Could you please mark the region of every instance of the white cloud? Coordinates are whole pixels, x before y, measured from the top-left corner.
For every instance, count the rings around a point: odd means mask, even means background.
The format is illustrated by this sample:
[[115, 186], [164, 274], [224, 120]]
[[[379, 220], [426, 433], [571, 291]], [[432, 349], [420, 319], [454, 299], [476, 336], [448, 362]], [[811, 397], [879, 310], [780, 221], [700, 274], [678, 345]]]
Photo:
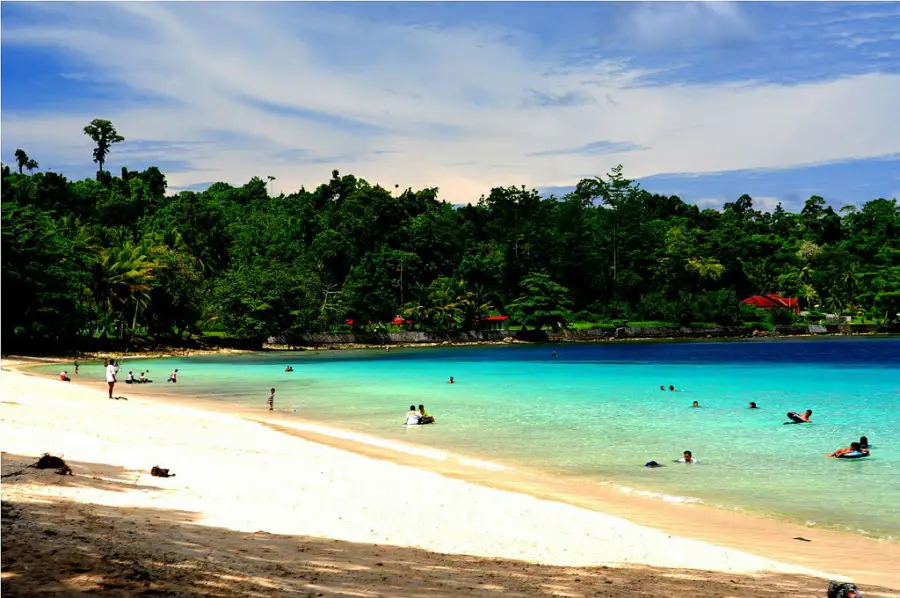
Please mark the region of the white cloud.
[[741, 9], [740, 2], [706, 1], [698, 2], [644, 2], [636, 4], [625, 20], [623, 33], [629, 38], [647, 46], [657, 47], [693, 45], [701, 45], [748, 38], [753, 35], [754, 29], [751, 22]]
[[[64, 3], [65, 19], [56, 26], [52, 18], [32, 27], [3, 28], [4, 44], [57, 45], [84, 58], [78, 75], [103, 78], [174, 101], [172, 105], [124, 103], [111, 110], [68, 110], [64, 101], [52, 112], [3, 111], [3, 148], [22, 147], [46, 166], [90, 162], [91, 143], [80, 131], [94, 117], [110, 118], [129, 141], [113, 149], [110, 168], [126, 155], [132, 169], [157, 160], [187, 161], [191, 168], [167, 174], [173, 188], [218, 179], [240, 184], [254, 176], [275, 175], [275, 190], [289, 191], [326, 181], [333, 167], [390, 187], [440, 186], [444, 198], [454, 202], [472, 202], [495, 185], [522, 184], [539, 187], [571, 184], [586, 172], [602, 173], [621, 161], [632, 178], [675, 172], [705, 173], [728, 170], [781, 167], [900, 153], [900, 119], [895, 118], [900, 75], [873, 74], [799, 85], [755, 84], [635, 86], [644, 73], [612, 61], [568, 68], [550, 53], [538, 61], [505, 32], [488, 29], [380, 26], [356, 20], [344, 11], [327, 14], [297, 4], [181, 3], [102, 3], [103, 18], [97, 18], [96, 6]], [[266, 108], [261, 103], [324, 113], [382, 128], [383, 132], [362, 131]], [[603, 141], [648, 148], [601, 155], [528, 156], [535, 153], [581, 147]], [[729, 23], [740, 17], [733, 7], [702, 8]], [[567, 99], [558, 106], [537, 106], [532, 92]], [[329, 161], [302, 162], [299, 150]], [[176, 143], [165, 150], [135, 141]]]

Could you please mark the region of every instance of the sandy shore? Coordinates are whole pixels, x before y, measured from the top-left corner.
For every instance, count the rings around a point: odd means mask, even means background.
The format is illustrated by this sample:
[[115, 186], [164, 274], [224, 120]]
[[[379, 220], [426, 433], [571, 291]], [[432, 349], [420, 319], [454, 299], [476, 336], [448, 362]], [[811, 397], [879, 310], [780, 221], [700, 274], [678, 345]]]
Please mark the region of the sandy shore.
[[[823, 567], [785, 563], [746, 551], [688, 539], [587, 508], [477, 484], [451, 476], [340, 449], [306, 439], [236, 415], [163, 403], [148, 395], [117, 401], [106, 400], [102, 382], [85, 387], [3, 370], [0, 381], [2, 387], [3, 513], [3, 592], [15, 595], [102, 590], [123, 594], [171, 592], [180, 595], [281, 595], [428, 596], [460, 594], [658, 596], [690, 593], [695, 596], [824, 596], [825, 579], [850, 572], [870, 595], [900, 596], [886, 589], [900, 587], [897, 545], [873, 542], [872, 555], [856, 555], [866, 566], [833, 567], [836, 561], [823, 561]], [[45, 452], [64, 456], [76, 475], [68, 476], [24, 467]], [[152, 465], [173, 469], [178, 477], [162, 479], [148, 475]]]

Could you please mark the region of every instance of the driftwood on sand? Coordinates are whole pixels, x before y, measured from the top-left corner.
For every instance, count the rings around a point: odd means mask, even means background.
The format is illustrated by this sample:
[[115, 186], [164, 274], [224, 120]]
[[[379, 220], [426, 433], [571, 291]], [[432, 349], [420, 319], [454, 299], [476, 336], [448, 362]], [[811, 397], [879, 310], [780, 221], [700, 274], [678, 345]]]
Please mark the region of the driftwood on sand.
[[159, 468], [158, 466], [153, 466], [151, 469], [151, 475], [157, 477], [162, 477], [166, 478], [171, 477], [175, 477], [175, 473], [169, 473], [170, 470], [168, 469]]
[[45, 453], [31, 466], [40, 469], [55, 469], [57, 474], [64, 475], [73, 475], [71, 468], [66, 463], [62, 458], [51, 455], [49, 453]]

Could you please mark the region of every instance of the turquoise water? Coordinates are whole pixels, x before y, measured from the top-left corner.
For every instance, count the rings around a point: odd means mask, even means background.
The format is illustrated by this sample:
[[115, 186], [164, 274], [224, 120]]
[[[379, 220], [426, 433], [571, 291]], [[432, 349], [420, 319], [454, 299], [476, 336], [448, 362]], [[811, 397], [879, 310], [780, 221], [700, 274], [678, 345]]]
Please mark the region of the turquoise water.
[[[265, 407], [269, 387], [276, 386], [276, 409], [334, 426], [433, 447], [514, 466], [518, 464], [666, 495], [667, 500], [696, 501], [896, 540], [900, 534], [900, 338], [681, 343], [623, 343], [591, 345], [474, 347], [246, 354], [127, 361], [121, 374], [149, 367], [155, 383], [146, 389], [167, 391]], [[827, 460], [824, 455], [863, 436], [869, 436], [874, 456], [858, 461]], [[437, 417], [438, 425], [407, 428], [402, 423], [409, 405], [421, 403]], [[786, 411], [814, 410], [812, 425], [784, 425]], [[694, 466], [672, 463], [688, 448], [700, 462]], [[99, 364], [82, 365], [81, 376], [102, 376]], [[180, 368], [178, 387], [163, 384], [169, 371]], [[666, 463], [665, 469], [643, 468], [648, 459]], [[746, 409], [751, 399], [759, 404], [760, 410]], [[672, 383], [680, 392], [659, 391]], [[294, 365], [294, 373], [282, 372], [286, 364]], [[445, 383], [452, 374], [458, 383]]]

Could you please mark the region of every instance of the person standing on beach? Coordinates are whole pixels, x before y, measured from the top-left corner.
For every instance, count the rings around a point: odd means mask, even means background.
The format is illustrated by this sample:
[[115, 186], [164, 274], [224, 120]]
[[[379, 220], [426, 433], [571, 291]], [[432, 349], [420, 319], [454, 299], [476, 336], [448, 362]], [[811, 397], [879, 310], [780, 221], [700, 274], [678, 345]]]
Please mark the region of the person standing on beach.
[[275, 388], [271, 388], [270, 393], [270, 395], [267, 400], [268, 410], [273, 412], [274, 408], [274, 404]]
[[113, 399], [113, 393], [114, 387], [117, 381], [116, 377], [117, 369], [116, 365], [114, 360], [105, 360], [106, 364], [106, 380], [108, 384], [108, 393], [109, 399]]
[[79, 371], [79, 364], [77, 358], [74, 361], [74, 371], [75, 375], [78, 375]]

